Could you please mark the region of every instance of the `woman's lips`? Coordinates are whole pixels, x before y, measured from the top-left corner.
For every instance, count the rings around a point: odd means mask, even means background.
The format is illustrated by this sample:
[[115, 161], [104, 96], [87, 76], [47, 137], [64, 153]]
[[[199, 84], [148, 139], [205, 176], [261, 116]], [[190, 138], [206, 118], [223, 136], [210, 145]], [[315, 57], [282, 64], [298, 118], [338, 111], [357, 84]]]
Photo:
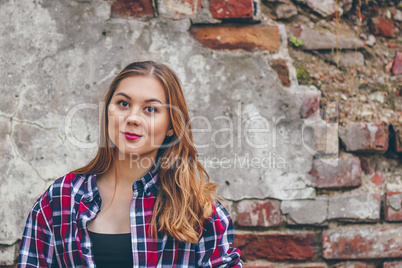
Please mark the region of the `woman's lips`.
[[127, 139], [131, 140], [135, 140], [141, 138], [141, 136], [131, 133], [122, 133], [125, 137]]

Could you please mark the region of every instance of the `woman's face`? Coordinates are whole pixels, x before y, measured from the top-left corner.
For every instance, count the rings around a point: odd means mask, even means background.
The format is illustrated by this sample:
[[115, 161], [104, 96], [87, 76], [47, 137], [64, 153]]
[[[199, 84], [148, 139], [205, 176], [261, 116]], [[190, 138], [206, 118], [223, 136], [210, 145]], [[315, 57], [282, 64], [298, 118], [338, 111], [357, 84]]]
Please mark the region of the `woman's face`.
[[169, 131], [170, 123], [169, 111], [163, 86], [157, 79], [151, 77], [141, 76], [133, 76], [122, 80], [113, 95], [108, 108], [108, 131], [110, 139], [116, 146], [121, 154], [125, 156], [129, 156], [131, 160], [146, 157], [151, 157], [154, 161], [159, 148], [162, 144], [168, 133], [173, 134], [172, 130]]

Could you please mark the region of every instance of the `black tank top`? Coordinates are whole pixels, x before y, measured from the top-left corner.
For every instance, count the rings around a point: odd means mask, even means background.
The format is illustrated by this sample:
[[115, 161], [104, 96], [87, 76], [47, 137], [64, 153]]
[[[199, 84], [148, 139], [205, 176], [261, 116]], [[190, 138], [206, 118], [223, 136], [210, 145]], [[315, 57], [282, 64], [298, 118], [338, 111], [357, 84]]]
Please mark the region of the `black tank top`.
[[92, 248], [95, 262], [97, 268], [117, 268], [115, 267], [124, 268], [132, 268], [133, 266], [132, 250], [131, 241], [131, 233], [121, 234], [107, 234], [95, 233], [88, 230], [92, 244]]

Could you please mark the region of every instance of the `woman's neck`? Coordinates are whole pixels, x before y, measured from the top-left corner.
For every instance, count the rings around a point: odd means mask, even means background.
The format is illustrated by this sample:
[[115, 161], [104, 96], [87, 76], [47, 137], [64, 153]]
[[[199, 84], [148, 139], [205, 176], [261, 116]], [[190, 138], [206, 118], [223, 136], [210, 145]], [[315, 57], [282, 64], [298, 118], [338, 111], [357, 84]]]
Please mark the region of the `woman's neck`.
[[121, 186], [129, 186], [131, 187], [133, 183], [147, 174], [152, 168], [155, 161], [155, 156], [137, 157], [128, 157], [122, 158], [117, 155], [112, 165], [111, 170], [111, 174], [114, 174], [116, 183]]

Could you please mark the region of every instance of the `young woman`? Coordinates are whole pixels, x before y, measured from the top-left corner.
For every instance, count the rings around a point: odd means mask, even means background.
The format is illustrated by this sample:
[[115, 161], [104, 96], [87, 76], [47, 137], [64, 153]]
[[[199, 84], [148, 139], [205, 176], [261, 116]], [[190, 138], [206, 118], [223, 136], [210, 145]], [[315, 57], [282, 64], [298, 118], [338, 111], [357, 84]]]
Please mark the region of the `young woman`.
[[133, 267], [242, 267], [239, 250], [230, 247], [234, 237], [233, 223], [226, 210], [215, 198], [216, 185], [209, 182], [209, 177], [197, 158], [197, 152], [194, 146], [186, 104], [178, 78], [172, 70], [165, 65], [148, 61], [132, 63], [122, 70], [113, 81], [105, 97], [105, 107], [101, 122], [100, 143], [97, 155], [87, 165], [57, 179], [37, 201], [29, 214], [20, 248], [19, 267], [114, 267], [118, 268]]

